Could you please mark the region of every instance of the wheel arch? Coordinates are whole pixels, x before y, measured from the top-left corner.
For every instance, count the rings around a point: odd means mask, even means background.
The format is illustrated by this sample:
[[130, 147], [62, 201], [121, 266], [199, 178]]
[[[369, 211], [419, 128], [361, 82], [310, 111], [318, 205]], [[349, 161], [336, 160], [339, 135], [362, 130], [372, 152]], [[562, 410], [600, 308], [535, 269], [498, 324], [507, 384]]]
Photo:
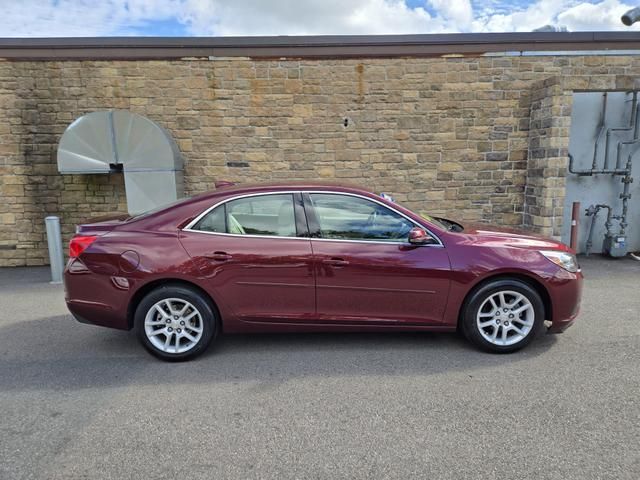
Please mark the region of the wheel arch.
[[192, 282], [183, 279], [175, 278], [164, 278], [151, 281], [143, 285], [135, 291], [127, 307], [127, 323], [128, 329], [132, 329], [134, 325], [135, 312], [139, 304], [146, 295], [152, 291], [160, 287], [170, 285], [180, 286], [192, 289], [201, 294], [214, 310], [219, 320], [219, 327], [222, 331], [222, 319], [218, 305], [208, 292], [198, 285]]
[[552, 301], [548, 291], [544, 285], [538, 280], [525, 274], [518, 272], [501, 272], [484, 278], [479, 281], [469, 290], [460, 306], [458, 313], [458, 327], [460, 327], [463, 313], [469, 300], [477, 290], [481, 288], [489, 282], [500, 280], [519, 280], [533, 288], [540, 296], [542, 300], [544, 308], [544, 319], [553, 321], [553, 314]]

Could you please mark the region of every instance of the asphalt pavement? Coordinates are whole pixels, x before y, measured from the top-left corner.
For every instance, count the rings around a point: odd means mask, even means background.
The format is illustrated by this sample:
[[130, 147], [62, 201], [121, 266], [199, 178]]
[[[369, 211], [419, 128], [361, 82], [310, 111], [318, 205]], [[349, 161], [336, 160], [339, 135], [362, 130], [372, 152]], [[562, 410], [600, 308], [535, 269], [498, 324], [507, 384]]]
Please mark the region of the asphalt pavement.
[[640, 262], [631, 259], [614, 261], [595, 258], [582, 259], [586, 278], [582, 312], [576, 324], [562, 335], [544, 335], [523, 351], [506, 356], [480, 353], [455, 334], [294, 334], [223, 337], [198, 360], [181, 364], [162, 363], [144, 351], [133, 334], [79, 324], [66, 312], [61, 285], [49, 285], [47, 268], [0, 269], [0, 479], [254, 479], [420, 478], [437, 479], [640, 479]]

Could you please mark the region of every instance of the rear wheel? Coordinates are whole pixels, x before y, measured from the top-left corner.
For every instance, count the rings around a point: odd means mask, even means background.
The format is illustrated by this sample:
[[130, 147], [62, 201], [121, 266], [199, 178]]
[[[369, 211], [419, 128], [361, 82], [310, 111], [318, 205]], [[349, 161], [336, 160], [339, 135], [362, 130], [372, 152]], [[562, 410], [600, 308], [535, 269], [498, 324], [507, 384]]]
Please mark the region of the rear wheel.
[[191, 359], [203, 352], [217, 334], [218, 326], [218, 319], [215, 311], [205, 297], [196, 290], [179, 285], [168, 285], [157, 288], [144, 297], [136, 309], [135, 318], [135, 324], [138, 337], [142, 344], [154, 355], [164, 360], [171, 361], [181, 361]]
[[538, 292], [526, 283], [515, 279], [503, 279], [488, 282], [474, 292], [465, 304], [462, 314], [462, 329], [467, 339], [479, 347], [487, 351], [502, 353], [509, 353], [524, 347], [540, 332], [544, 324], [544, 305]]

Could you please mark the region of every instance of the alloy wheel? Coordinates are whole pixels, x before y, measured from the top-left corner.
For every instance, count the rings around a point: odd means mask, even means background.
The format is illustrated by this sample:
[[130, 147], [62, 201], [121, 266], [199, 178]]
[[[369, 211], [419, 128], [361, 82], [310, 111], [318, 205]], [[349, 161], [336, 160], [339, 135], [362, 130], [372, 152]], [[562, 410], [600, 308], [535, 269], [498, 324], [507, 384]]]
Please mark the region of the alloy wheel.
[[522, 341], [530, 333], [534, 326], [535, 314], [534, 308], [530, 300], [524, 294], [511, 290], [503, 290], [488, 296], [481, 305], [476, 316], [476, 323], [479, 331], [483, 338], [495, 346], [510, 346]]
[[168, 298], [159, 301], [150, 308], [145, 316], [144, 327], [145, 334], [152, 345], [162, 352], [170, 354], [178, 354], [187, 352], [197, 345], [203, 335], [204, 327], [202, 316], [193, 304], [183, 299], [177, 298]]

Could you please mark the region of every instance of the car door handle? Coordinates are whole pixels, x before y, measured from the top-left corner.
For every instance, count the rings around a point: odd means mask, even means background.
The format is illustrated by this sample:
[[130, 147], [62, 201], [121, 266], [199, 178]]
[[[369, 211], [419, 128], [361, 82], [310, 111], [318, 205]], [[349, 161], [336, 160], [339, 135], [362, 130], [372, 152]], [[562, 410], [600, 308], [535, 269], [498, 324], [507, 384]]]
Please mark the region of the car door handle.
[[337, 267], [348, 266], [349, 262], [341, 258], [333, 257], [335, 258], [325, 259], [321, 262], [326, 265], [329, 265]]
[[210, 254], [206, 257], [216, 261], [227, 261], [229, 260], [233, 257], [225, 252], [219, 251], [217, 251]]

